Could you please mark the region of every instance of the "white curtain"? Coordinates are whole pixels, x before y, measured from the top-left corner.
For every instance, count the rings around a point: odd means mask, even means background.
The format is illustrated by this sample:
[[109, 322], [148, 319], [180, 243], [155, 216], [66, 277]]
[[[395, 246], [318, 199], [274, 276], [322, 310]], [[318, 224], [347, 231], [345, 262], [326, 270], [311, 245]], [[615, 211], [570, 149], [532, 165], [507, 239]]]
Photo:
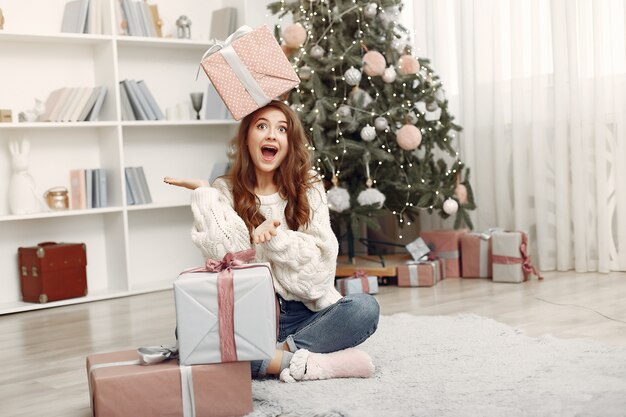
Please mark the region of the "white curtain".
[[[497, 227], [529, 231], [534, 262], [542, 270], [610, 271], [626, 269], [626, 0], [417, 0], [405, 2], [404, 21], [412, 31], [415, 55], [429, 58], [434, 69], [442, 78], [452, 112], [464, 129], [459, 136], [458, 146], [462, 158], [469, 168], [478, 209], [472, 214], [475, 230]], [[422, 228], [443, 226], [433, 216], [422, 216]], [[407, 13], [414, 21], [406, 21]]]

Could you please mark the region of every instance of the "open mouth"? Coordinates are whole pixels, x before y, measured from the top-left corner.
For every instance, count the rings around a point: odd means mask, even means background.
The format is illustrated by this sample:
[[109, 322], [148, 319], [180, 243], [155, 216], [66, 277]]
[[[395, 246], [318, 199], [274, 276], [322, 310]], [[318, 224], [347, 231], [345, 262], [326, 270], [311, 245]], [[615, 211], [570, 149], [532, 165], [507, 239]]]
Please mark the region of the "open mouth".
[[263, 145], [261, 149], [263, 157], [263, 159], [268, 160], [273, 160], [276, 155], [278, 151], [278, 149], [277, 148], [270, 145]]

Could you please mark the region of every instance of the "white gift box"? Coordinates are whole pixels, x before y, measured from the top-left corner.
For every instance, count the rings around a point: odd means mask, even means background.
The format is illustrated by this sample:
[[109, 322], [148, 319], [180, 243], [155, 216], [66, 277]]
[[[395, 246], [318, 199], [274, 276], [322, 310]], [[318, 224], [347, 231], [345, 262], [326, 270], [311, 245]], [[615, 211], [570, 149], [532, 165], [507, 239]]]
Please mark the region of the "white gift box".
[[[237, 361], [244, 361], [270, 359], [274, 356], [276, 344], [276, 321], [275, 294], [271, 269], [268, 263], [255, 263], [233, 267], [233, 298], [231, 302], [234, 340]], [[174, 283], [178, 343], [180, 363], [184, 365], [219, 363], [223, 362], [220, 341], [220, 310], [218, 298], [218, 278], [223, 272], [183, 272]]]
[[535, 274], [541, 280], [543, 278], [532, 264], [528, 252], [528, 238], [526, 232], [516, 231], [499, 231], [492, 234], [492, 269], [494, 282], [500, 282], [521, 283], [527, 281], [530, 273]]
[[[378, 279], [376, 276], [358, 277], [354, 277], [342, 278], [336, 280], [336, 289], [343, 295], [357, 294], [361, 293], [376, 294], [378, 293]], [[365, 278], [368, 283], [364, 283]]]

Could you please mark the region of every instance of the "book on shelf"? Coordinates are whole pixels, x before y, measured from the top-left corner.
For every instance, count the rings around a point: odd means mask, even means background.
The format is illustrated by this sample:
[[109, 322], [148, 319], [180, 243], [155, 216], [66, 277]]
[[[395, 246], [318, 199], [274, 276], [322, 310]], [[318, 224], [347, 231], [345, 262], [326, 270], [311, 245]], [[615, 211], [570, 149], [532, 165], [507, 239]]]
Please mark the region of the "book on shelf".
[[142, 165], [137, 167], [125, 167], [125, 174], [127, 193], [127, 201], [129, 205], [147, 204], [152, 203], [152, 200], [149, 188]]
[[84, 121], [88, 120], [88, 115], [93, 114], [96, 119], [99, 113], [106, 94], [106, 89], [103, 85], [98, 87], [63, 87], [52, 91], [46, 100], [44, 113], [38, 117], [38, 121], [47, 122], [71, 122]]
[[162, 37], [162, 29], [161, 31], [162, 23], [161, 18], [160, 18], [158, 10], [158, 5], [154, 4], [149, 5], [152, 22], [153, 26], [154, 24], [155, 32], [157, 37]]
[[223, 7], [212, 12], [209, 38], [213, 41], [219, 40], [222, 41], [224, 40], [237, 29], [237, 9], [234, 7]]
[[86, 208], [90, 209], [95, 207], [93, 203], [94, 203], [94, 194], [93, 187], [94, 169], [84, 169], [85, 181], [85, 190], [86, 204]]
[[89, 0], [90, 2], [88, 9], [87, 22], [85, 33], [98, 34], [104, 34], [103, 26], [104, 26], [102, 10], [102, 0]]
[[153, 96], [147, 86], [144, 80], [140, 80], [136, 82], [139, 90], [147, 101], [148, 106], [154, 114], [157, 120], [165, 120], [165, 117]]
[[161, 110], [146, 84], [143, 80], [138, 81], [126, 79], [120, 82], [123, 86], [126, 92], [134, 116], [134, 120], [164, 120], [165, 118]]
[[120, 82], [124, 87], [127, 93], [131, 106], [134, 116], [134, 120], [148, 120], [148, 117], [146, 113], [141, 104], [138, 94], [135, 90], [132, 80], [125, 79]]
[[55, 113], [58, 113], [58, 109], [64, 95], [68, 93], [69, 90], [66, 88], [59, 88], [51, 92], [46, 100], [44, 113], [39, 116], [38, 120], [44, 122], [49, 122], [54, 120], [52, 118]]
[[106, 207], [108, 204], [107, 178], [106, 170], [99, 168], [86, 168], [84, 169], [76, 169], [70, 170], [70, 200], [72, 209], [85, 209]]
[[79, 93], [79, 88], [71, 87], [68, 95], [63, 102], [60, 108], [58, 113], [53, 121], [58, 122], [66, 121], [67, 115], [69, 113], [71, 105], [74, 103]]
[[80, 209], [84, 209], [87, 207], [86, 202], [85, 173], [84, 169], [75, 169], [70, 171], [70, 206], [72, 210]]
[[78, 116], [76, 121], [86, 121], [87, 117], [93, 108], [100, 94], [100, 89], [105, 87], [96, 87], [92, 89], [88, 99]]
[[93, 88], [89, 87], [81, 87], [77, 88], [77, 92], [72, 101], [69, 105], [65, 114], [61, 117], [61, 121], [66, 122], [74, 122], [78, 121], [78, 118], [83, 109], [86, 105], [91, 95]]
[[73, 0], [66, 3], [64, 10], [61, 28], [61, 32], [70, 33], [86, 33], [89, 4], [89, 0]]
[[104, 102], [107, 94], [107, 90], [105, 86], [97, 87], [98, 91], [98, 95], [94, 104], [92, 108], [86, 117], [85, 121], [95, 121], [99, 120], [99, 116]]
[[129, 121], [136, 120], [132, 108], [126, 89], [120, 81], [119, 85], [121, 106], [121, 117], [123, 121]]
[[[143, 1], [119, 0], [120, 5], [119, 10], [116, 6], [116, 14], [117, 18], [126, 21], [126, 25], [120, 24], [120, 28], [126, 27], [125, 34], [132, 36], [161, 37], [161, 32], [159, 23], [158, 10], [156, 6]], [[118, 10], [120, 16], [117, 16]]]

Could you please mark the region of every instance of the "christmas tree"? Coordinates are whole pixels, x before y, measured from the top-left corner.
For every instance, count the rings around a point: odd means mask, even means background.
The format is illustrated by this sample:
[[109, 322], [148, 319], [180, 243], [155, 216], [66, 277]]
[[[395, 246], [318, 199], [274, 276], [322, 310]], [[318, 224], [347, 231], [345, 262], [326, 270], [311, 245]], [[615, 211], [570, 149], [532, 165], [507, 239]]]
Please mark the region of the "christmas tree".
[[[475, 208], [469, 180], [469, 171], [460, 160], [456, 140], [461, 127], [454, 123], [441, 81], [431, 68], [427, 59], [414, 57], [408, 42], [408, 31], [397, 22], [403, 5], [400, 0], [381, 0], [374, 2], [359, 0], [285, 0], [268, 5], [269, 10], [282, 19], [276, 27], [276, 35], [302, 81], [290, 94], [287, 100], [298, 113], [310, 137], [314, 166], [324, 179], [333, 182], [327, 194], [333, 223], [345, 225], [351, 243], [352, 232], [361, 221], [376, 228], [376, 216], [386, 212], [394, 213], [401, 227], [411, 225], [421, 211], [435, 212], [444, 218], [456, 213], [455, 227], [472, 226], [467, 211]], [[293, 21], [282, 21], [289, 12]]]

